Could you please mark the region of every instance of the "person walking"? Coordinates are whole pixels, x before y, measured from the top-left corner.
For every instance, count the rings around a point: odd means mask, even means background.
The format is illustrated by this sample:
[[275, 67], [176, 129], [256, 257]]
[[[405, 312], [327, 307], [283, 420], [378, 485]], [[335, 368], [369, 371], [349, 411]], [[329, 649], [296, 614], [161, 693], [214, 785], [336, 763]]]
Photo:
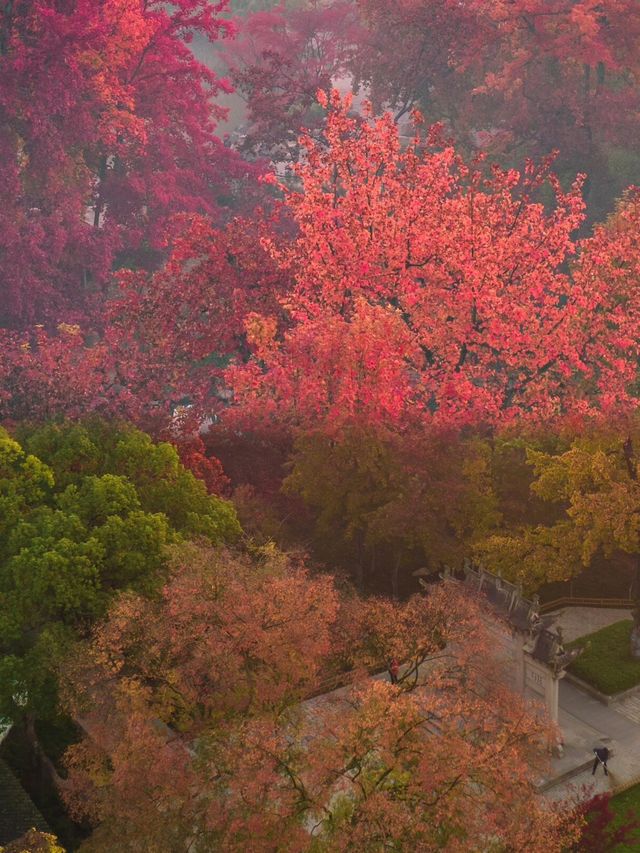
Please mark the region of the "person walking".
[[594, 748], [593, 751], [596, 757], [595, 758], [592, 773], [594, 776], [599, 763], [603, 765], [604, 772], [607, 777], [609, 775], [608, 770], [607, 763], [609, 756], [609, 751], [607, 747], [601, 747], [597, 748]]
[[397, 659], [393, 658], [390, 663], [388, 668], [391, 684], [398, 684], [399, 665]]

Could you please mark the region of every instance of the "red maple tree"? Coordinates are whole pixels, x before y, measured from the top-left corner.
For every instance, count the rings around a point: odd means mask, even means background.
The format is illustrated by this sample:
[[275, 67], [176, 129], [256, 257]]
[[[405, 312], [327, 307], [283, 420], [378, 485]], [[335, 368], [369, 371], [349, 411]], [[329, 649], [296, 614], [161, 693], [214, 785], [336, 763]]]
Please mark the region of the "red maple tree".
[[359, 41], [352, 68], [356, 80], [368, 85], [377, 107], [388, 106], [399, 114], [416, 105], [432, 120], [445, 121], [461, 146], [486, 149], [510, 164], [520, 160], [523, 154], [538, 158], [559, 149], [558, 167], [567, 175], [583, 170], [590, 177], [586, 186], [591, 212], [600, 215], [610, 210], [614, 199], [639, 172], [633, 142], [638, 132], [637, 40], [640, 23], [638, 5], [632, 0], [475, 0], [463, 3], [447, 0], [424, 3], [419, 0], [358, 0], [368, 34]]
[[362, 35], [355, 5], [349, 0], [334, 0], [328, 3], [312, 0], [299, 4], [276, 3], [272, 9], [257, 11], [238, 21], [238, 36], [225, 48], [225, 56], [236, 91], [247, 101], [247, 131], [243, 143], [245, 149], [263, 153], [275, 160], [295, 163], [300, 153], [299, 135], [303, 132], [321, 134], [325, 113], [317, 102], [316, 93], [319, 88], [328, 91], [337, 77], [343, 76]]
[[229, 20], [221, 16], [227, 1], [178, 0], [174, 3], [117, 0], [65, 2], [16, 0], [0, 7], [0, 149], [4, 168], [0, 202], [0, 239], [4, 293], [1, 324], [17, 327], [33, 321], [74, 321], [99, 292], [113, 263], [154, 263], [167, 216], [179, 211], [198, 210], [216, 215], [220, 208], [219, 196], [249, 168], [215, 136], [216, 121], [225, 113], [212, 102], [218, 92], [229, 90], [229, 84], [196, 60], [188, 44], [194, 34], [214, 41], [234, 31]]
[[[521, 417], [540, 420], [575, 414], [621, 411], [636, 400], [636, 364], [639, 323], [637, 292], [638, 249], [634, 236], [640, 217], [637, 194], [628, 194], [614, 219], [597, 228], [591, 238], [577, 242], [572, 235], [584, 216], [579, 181], [565, 193], [545, 162], [522, 171], [469, 167], [435, 131], [403, 148], [391, 116], [363, 121], [348, 115], [349, 105], [334, 94], [326, 128], [327, 145], [305, 138], [308, 160], [298, 168], [301, 191], [285, 191], [285, 207], [298, 230], [294, 238], [273, 237], [269, 227], [235, 220], [222, 229], [193, 216], [172, 235], [168, 264], [154, 274], [126, 271], [119, 275], [120, 287], [108, 304], [106, 328], [94, 332], [64, 323], [58, 336], [37, 329], [33, 336], [9, 336], [4, 349], [5, 397], [2, 410], [6, 417], [43, 416], [87, 410], [116, 411], [141, 420], [157, 417], [164, 426], [175, 405], [190, 403], [200, 418], [224, 407], [232, 392], [235, 406], [226, 415], [246, 428], [307, 427], [337, 429], [347, 422], [384, 423], [393, 429], [411, 424], [505, 423]], [[555, 207], [535, 200], [544, 187], [555, 194]]]
[[417, 105], [430, 117], [448, 121], [451, 126], [461, 131], [459, 141], [464, 139], [466, 112], [466, 92], [473, 87], [473, 78], [469, 80], [455, 52], [456, 47], [463, 49], [470, 39], [475, 41], [478, 23], [472, 4], [448, 0], [424, 3], [419, 0], [401, 0], [397, 3], [386, 0], [358, 0], [362, 29], [350, 67], [355, 82], [366, 87], [368, 95], [378, 111], [388, 107], [399, 120]]
[[[44, 420], [61, 414], [72, 418], [96, 412], [125, 416], [158, 433], [166, 429], [175, 409], [190, 404], [200, 417], [215, 410], [225, 392], [219, 378], [229, 359], [249, 356], [243, 320], [249, 310], [280, 311], [275, 296], [286, 288], [287, 278], [260, 243], [261, 227], [243, 220], [233, 220], [224, 227], [216, 227], [205, 217], [184, 215], [173, 219], [162, 241], [169, 257], [163, 267], [155, 272], [124, 270], [119, 273], [110, 299], [105, 304], [99, 326], [62, 323], [53, 332], [39, 325], [28, 333], [0, 332], [3, 348], [0, 364], [5, 376], [0, 406], [3, 417], [12, 420], [27, 418]], [[191, 419], [182, 417], [186, 432], [192, 431]]]
[[[256, 357], [246, 365], [232, 367], [226, 375], [234, 390], [238, 416], [303, 426], [322, 424], [335, 429], [348, 420], [402, 424], [426, 418], [442, 422], [505, 422], [522, 416], [539, 419], [624, 405], [633, 399], [639, 318], [630, 274], [620, 280], [628, 266], [638, 264], [630, 231], [611, 242], [609, 230], [601, 229], [592, 240], [576, 244], [571, 235], [584, 218], [579, 179], [566, 194], [546, 165], [528, 163], [523, 173], [493, 168], [489, 177], [464, 163], [449, 145], [441, 144], [433, 132], [426, 142], [419, 136], [403, 151], [391, 116], [364, 123], [348, 116], [349, 103], [334, 93], [326, 130], [327, 147], [306, 138], [307, 162], [298, 167], [301, 192], [284, 191], [300, 233], [288, 249], [273, 252], [294, 277], [294, 286], [282, 301], [290, 322], [283, 332], [274, 318], [250, 314], [246, 324]], [[551, 210], [533, 197], [544, 183], [554, 191], [555, 207]], [[639, 207], [633, 197], [627, 203], [624, 216], [636, 222]]]

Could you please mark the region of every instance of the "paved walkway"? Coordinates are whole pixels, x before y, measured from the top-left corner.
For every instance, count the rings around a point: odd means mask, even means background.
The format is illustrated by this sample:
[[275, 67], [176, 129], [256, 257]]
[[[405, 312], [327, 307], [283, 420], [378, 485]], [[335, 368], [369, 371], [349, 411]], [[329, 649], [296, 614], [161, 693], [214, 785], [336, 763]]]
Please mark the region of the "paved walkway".
[[[551, 799], [586, 799], [597, 793], [611, 790], [638, 778], [640, 774], [640, 685], [637, 691], [618, 703], [606, 705], [564, 678], [559, 684], [559, 722], [565, 737], [565, 753], [563, 758], [552, 759], [553, 775], [558, 781], [548, 778], [545, 795]], [[581, 608], [558, 610], [556, 623], [562, 627], [564, 640], [568, 642], [631, 616], [629, 611], [618, 609]], [[592, 777], [593, 748], [601, 744], [607, 744], [613, 753], [610, 763], [610, 773], [607, 778], [600, 767]], [[348, 688], [340, 688], [310, 700], [305, 703], [312, 716], [326, 700], [343, 698], [348, 692]], [[387, 679], [387, 673], [381, 673], [373, 677]], [[562, 779], [563, 774], [571, 774], [570, 778]]]
[[[565, 749], [563, 757], [552, 759], [552, 772], [546, 779], [539, 779], [540, 784], [545, 784], [544, 795], [552, 800], [586, 800], [595, 794], [610, 791], [640, 776], [640, 723], [621, 713], [619, 708], [614, 705], [606, 705], [563, 678], [559, 686], [559, 723], [565, 737]], [[304, 705], [312, 718], [323, 711], [328, 702], [345, 701], [349, 693], [349, 687], [343, 687], [305, 701]], [[592, 749], [599, 745], [607, 745], [612, 751], [608, 777], [599, 767], [595, 776], [590, 775], [594, 759]], [[387, 680], [387, 673], [379, 673], [372, 678]], [[640, 686], [637, 694], [640, 700]]]
[[[572, 761], [575, 768], [583, 767], [591, 757], [593, 748], [601, 742], [609, 746], [613, 751], [608, 778], [600, 768], [594, 777], [590, 765], [567, 780], [558, 782], [546, 791], [546, 796], [555, 799], [578, 797], [584, 799], [594, 794], [612, 790], [640, 777], [640, 685], [634, 693], [608, 706], [564, 678], [559, 684], [559, 723], [564, 733], [567, 747], [564, 759], [553, 759], [554, 772], [559, 776]], [[613, 608], [568, 607], [555, 612], [555, 624], [561, 627], [565, 641], [569, 642], [622, 620], [631, 619], [631, 610]]]
[[544, 615], [554, 617], [554, 624], [561, 627], [565, 642], [569, 642], [625, 619], [631, 619], [631, 610], [614, 608], [568, 607]]
[[[568, 747], [565, 759], [554, 759], [553, 764], [556, 774], [561, 775], [572, 762], [575, 768], [584, 768], [567, 780], [560, 780], [546, 791], [545, 795], [553, 799], [576, 798], [585, 799], [594, 794], [610, 790], [636, 779], [640, 774], [640, 723], [633, 720], [616, 705], [606, 705], [565, 679], [560, 682], [559, 704], [560, 708], [560, 722]], [[592, 749], [601, 743], [609, 746], [613, 753], [610, 763], [610, 773], [607, 778], [600, 768], [595, 776], [591, 776]]]
[[559, 684], [559, 706], [565, 711], [610, 738], [614, 739], [620, 743], [640, 737], [640, 726], [618, 712], [615, 706], [605, 704], [571, 683], [565, 678]]

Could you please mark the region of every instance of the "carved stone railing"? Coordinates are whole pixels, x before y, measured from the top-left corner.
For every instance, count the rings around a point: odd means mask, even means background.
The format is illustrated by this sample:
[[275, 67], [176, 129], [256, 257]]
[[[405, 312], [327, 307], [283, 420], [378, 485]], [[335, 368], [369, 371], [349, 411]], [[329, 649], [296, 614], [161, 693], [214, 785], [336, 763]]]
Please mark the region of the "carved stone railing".
[[547, 613], [565, 607], [586, 607], [603, 608], [626, 609], [632, 609], [635, 603], [634, 600], [627, 598], [599, 598], [567, 596], [558, 598], [540, 605], [540, 613]]

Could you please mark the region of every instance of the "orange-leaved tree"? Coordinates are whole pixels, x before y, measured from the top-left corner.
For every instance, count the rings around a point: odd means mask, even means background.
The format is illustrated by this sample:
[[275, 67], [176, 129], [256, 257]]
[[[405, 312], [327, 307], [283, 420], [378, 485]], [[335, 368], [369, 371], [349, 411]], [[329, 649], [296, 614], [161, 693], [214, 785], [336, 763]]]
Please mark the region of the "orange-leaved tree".
[[[387, 849], [391, 844], [417, 850], [478, 850], [478, 844], [540, 848], [558, 852], [572, 836], [571, 822], [534, 795], [531, 776], [543, 764], [547, 726], [505, 688], [499, 667], [490, 662], [479, 608], [450, 585], [403, 605], [370, 601], [359, 614], [357, 598], [342, 602], [331, 579], [309, 573], [299, 559], [268, 549], [251, 556], [188, 545], [174, 551], [174, 571], [161, 597], [153, 601], [125, 594], [81, 655], [75, 655], [66, 668], [71, 709], [90, 736], [69, 751], [66, 796], [74, 815], [88, 817], [96, 826], [88, 850], [181, 849], [186, 845], [234, 851]], [[364, 666], [391, 652], [410, 665], [397, 686], [365, 675]], [[341, 664], [356, 666], [342, 689], [308, 699]], [[365, 625], [366, 635], [344, 652]]]

